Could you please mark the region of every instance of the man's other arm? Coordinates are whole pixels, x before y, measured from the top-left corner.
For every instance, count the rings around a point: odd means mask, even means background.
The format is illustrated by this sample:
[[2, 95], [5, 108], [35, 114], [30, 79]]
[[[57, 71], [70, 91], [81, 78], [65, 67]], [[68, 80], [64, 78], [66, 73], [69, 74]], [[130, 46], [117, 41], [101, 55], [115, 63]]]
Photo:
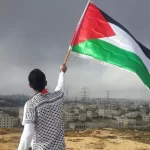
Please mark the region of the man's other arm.
[[[29, 120], [28, 119], [28, 123], [26, 120], [27, 106], [27, 102], [24, 107], [24, 112], [22, 125], [24, 125], [24, 129], [21, 137], [19, 145], [18, 150], [29, 150], [27, 149], [31, 146], [31, 142], [33, 137], [34, 132], [35, 124], [33, 121]], [[34, 114], [34, 113], [35, 112], [31, 113]], [[31, 115], [34, 116], [36, 115]]]
[[31, 142], [33, 137], [34, 129], [35, 125], [31, 123], [27, 124], [25, 124], [22, 136], [21, 137], [20, 143], [18, 149], [19, 150], [28, 150], [31, 145]]

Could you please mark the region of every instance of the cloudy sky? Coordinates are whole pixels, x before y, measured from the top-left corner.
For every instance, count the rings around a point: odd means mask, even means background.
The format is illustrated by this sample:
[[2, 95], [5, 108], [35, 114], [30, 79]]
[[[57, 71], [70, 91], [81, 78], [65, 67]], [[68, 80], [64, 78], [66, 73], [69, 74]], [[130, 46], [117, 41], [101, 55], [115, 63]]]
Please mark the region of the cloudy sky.
[[[39, 68], [46, 73], [49, 85], [48, 88], [53, 91], [56, 85], [59, 71], [59, 66], [64, 60], [72, 35], [87, 2], [87, 0], [0, 0], [0, 94], [25, 93], [32, 94], [31, 90], [28, 86], [28, 82], [27, 77], [30, 71], [35, 68]], [[107, 90], [111, 90], [111, 97], [117, 97], [137, 99], [150, 99], [150, 92], [145, 87], [139, 78], [132, 73], [121, 71], [118, 69], [104, 66], [96, 62], [81, 59], [71, 55], [68, 62], [68, 71], [66, 75], [66, 83], [69, 88], [69, 96], [75, 96], [80, 91], [81, 87], [85, 86], [89, 88], [92, 96], [97, 96], [101, 97], [105, 96]], [[94, 3], [104, 11], [122, 24], [141, 42], [146, 46], [150, 48], [150, 21], [149, 19], [150, 9], [149, 10], [150, 0], [106, 0], [93, 0]]]

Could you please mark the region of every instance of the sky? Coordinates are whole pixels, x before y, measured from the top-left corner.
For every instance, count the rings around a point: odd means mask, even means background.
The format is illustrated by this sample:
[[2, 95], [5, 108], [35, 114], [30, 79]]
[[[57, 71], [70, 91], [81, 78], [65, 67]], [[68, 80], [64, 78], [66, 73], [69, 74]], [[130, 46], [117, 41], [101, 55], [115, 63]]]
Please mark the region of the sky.
[[[51, 92], [56, 88], [59, 72], [59, 68], [65, 58], [72, 35], [81, 16], [85, 7], [87, 0], [36, 0], [1, 0], [0, 3], [0, 94], [12, 94], [19, 93], [32, 94], [32, 90], [28, 87], [28, 75], [31, 70], [37, 68], [41, 69], [46, 74], [48, 82], [48, 88]], [[71, 55], [67, 64], [68, 70], [65, 76], [65, 83], [68, 88], [68, 92], [69, 96], [74, 96], [78, 95], [82, 87], [88, 87], [91, 97], [105, 97], [107, 90], [111, 91], [109, 96], [115, 98], [144, 99], [150, 99], [150, 93], [137, 76], [130, 72], [123, 71], [118, 68], [108, 67], [100, 64], [100, 63], [92, 61], [80, 59], [75, 56]], [[150, 21], [149, 17], [150, 11], [149, 7], [150, 1], [148, 0], [105, 0], [92, 0], [97, 6], [123, 25], [142, 43], [150, 49]]]

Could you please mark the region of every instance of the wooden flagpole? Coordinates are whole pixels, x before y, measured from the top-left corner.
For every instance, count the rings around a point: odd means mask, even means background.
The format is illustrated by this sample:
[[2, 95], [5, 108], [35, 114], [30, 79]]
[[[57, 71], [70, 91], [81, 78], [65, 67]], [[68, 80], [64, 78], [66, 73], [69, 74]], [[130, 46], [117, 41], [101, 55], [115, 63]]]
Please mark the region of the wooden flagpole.
[[66, 65], [67, 62], [71, 52], [71, 49], [69, 49], [65, 59], [64, 64]]
[[[75, 40], [77, 34], [80, 27], [80, 24], [84, 16], [89, 5], [91, 1], [92, 0], [89, 0], [87, 4], [81, 17], [78, 23], [77, 27], [77, 31], [75, 35], [74, 40]], [[66, 64], [70, 55], [72, 48], [72, 44], [70, 47], [69, 45], [69, 49], [68, 52], [64, 61], [64, 64]], [[73, 42], [74, 44], [74, 41]]]

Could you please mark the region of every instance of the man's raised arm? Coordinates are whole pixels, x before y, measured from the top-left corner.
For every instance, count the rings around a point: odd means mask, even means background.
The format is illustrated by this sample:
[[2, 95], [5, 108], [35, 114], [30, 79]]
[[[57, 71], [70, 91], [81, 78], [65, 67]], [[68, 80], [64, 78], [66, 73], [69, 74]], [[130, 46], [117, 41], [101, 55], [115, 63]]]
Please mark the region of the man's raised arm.
[[64, 92], [64, 77], [65, 73], [67, 70], [67, 66], [64, 64], [60, 66], [60, 72], [57, 86], [55, 90], [55, 91], [59, 91], [60, 90]]

